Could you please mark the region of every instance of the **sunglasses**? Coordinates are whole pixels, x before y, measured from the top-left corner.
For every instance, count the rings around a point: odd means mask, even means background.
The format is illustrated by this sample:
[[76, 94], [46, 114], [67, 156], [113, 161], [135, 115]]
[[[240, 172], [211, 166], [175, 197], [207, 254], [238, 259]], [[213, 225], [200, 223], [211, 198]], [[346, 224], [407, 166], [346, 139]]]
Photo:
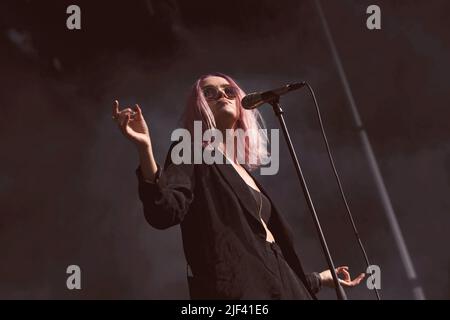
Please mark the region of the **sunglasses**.
[[227, 98], [231, 98], [232, 99], [237, 97], [238, 93], [238, 89], [234, 87], [230, 86], [225, 87], [220, 90], [218, 88], [210, 86], [211, 87], [206, 87], [202, 90], [204, 97], [208, 100], [217, 100], [222, 94], [219, 92], [223, 92]]

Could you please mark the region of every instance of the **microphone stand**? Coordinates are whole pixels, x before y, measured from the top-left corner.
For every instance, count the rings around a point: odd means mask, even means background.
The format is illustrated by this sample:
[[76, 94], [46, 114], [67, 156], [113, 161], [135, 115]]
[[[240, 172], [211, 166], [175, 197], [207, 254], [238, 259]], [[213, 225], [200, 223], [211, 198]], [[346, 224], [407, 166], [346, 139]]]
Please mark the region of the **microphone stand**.
[[306, 201], [312, 215], [315, 226], [319, 235], [320, 242], [323, 250], [330, 270], [332, 275], [338, 300], [347, 300], [347, 296], [338, 279], [333, 261], [330, 253], [316, 212], [305, 180], [296, 154], [283, 116], [283, 112], [279, 100], [280, 96], [273, 93], [273, 97], [267, 103], [271, 104], [276, 115], [279, 120], [285, 139], [287, 143], [292, 160], [293, 160], [296, 171], [303, 190]]

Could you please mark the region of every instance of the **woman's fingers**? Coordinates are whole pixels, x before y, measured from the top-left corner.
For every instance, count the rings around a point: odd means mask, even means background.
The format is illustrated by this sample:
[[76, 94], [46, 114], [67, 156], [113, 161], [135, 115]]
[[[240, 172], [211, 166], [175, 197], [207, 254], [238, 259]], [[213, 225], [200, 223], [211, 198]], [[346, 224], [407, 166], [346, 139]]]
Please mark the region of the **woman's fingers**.
[[117, 99], [113, 102], [112, 111], [112, 118], [115, 120], [119, 120], [117, 121], [121, 124], [123, 119], [125, 118], [126, 114], [131, 114], [132, 117], [136, 115], [138, 113], [130, 108], [127, 108], [121, 111], [120, 111], [119, 107], [119, 103]]
[[344, 275], [344, 279], [342, 280], [347, 281], [351, 281], [351, 277], [349, 273], [348, 272], [344, 270], [342, 274]]
[[337, 274], [342, 274], [344, 277], [343, 281], [350, 281], [351, 279], [350, 275], [348, 271], [348, 267], [341, 267], [337, 268]]
[[365, 276], [364, 272], [363, 274], [362, 272], [358, 277], [353, 280], [340, 280], [341, 284], [348, 287], [353, 287], [359, 284]]
[[365, 276], [365, 274], [361, 273], [358, 277], [351, 281], [351, 277], [349, 271], [348, 272], [349, 268], [348, 266], [342, 266], [337, 268], [336, 269], [336, 273], [342, 275], [343, 275], [343, 279], [339, 279], [339, 282], [343, 285], [347, 287], [352, 287], [358, 285], [362, 280]]
[[114, 119], [118, 119], [119, 111], [119, 104], [118, 100], [115, 100], [113, 104], [112, 113], [112, 118]]
[[358, 284], [364, 279], [365, 275], [365, 273], [361, 273], [354, 281], [358, 282], [356, 283]]
[[135, 116], [136, 112], [134, 111], [130, 108], [123, 109], [125, 110], [120, 111], [116, 119], [118, 119], [119, 124], [122, 124], [124, 119], [125, 119], [127, 115], [130, 115], [130, 118], [134, 116]]
[[357, 285], [361, 282], [365, 275], [363, 274], [360, 275], [356, 278], [354, 280], [350, 281], [347, 282], [348, 286], [352, 287]]
[[130, 113], [133, 114], [135, 113], [132, 109], [128, 107], [129, 108], [126, 108], [119, 112], [119, 114], [126, 114]]
[[136, 117], [137, 119], [142, 120], [143, 118], [142, 111], [137, 103], [135, 106]]
[[131, 115], [127, 114], [120, 124], [122, 132], [127, 135], [129, 135], [128, 129], [128, 125], [130, 120], [130, 116]]

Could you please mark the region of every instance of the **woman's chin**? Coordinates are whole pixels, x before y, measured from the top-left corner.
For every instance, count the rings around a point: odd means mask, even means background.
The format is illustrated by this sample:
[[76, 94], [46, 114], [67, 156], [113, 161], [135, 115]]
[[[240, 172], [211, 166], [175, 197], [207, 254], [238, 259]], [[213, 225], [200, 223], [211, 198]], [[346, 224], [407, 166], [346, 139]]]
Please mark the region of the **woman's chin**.
[[234, 105], [230, 103], [225, 103], [217, 106], [218, 108], [219, 113], [228, 113], [235, 114], [236, 109], [235, 105]]
[[221, 117], [232, 118], [236, 118], [236, 113], [234, 109], [225, 107], [221, 110], [220, 115]]
[[218, 117], [220, 119], [222, 120], [218, 122], [223, 122], [223, 120], [228, 123], [234, 122], [237, 120], [237, 116], [234, 110], [232, 109], [223, 108], [217, 115], [216, 113], [216, 122]]

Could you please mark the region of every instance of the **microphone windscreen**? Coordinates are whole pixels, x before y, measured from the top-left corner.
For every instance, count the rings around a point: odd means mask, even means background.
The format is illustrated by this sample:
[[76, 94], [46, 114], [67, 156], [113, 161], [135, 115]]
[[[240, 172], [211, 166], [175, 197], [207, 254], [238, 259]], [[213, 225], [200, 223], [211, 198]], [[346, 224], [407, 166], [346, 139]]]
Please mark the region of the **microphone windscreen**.
[[257, 93], [252, 93], [247, 95], [242, 99], [241, 103], [244, 109], [253, 109], [257, 107], [261, 104], [261, 94]]

